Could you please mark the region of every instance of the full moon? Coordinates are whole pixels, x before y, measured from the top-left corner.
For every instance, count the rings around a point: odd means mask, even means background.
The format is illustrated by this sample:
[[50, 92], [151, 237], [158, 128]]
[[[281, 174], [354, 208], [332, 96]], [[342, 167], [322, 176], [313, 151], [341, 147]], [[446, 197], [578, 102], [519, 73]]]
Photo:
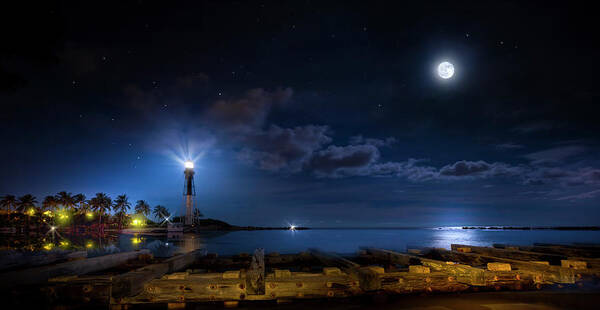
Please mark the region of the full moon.
[[437, 69], [438, 73], [439, 76], [444, 79], [448, 79], [452, 77], [454, 74], [454, 65], [448, 62], [443, 62], [439, 64]]

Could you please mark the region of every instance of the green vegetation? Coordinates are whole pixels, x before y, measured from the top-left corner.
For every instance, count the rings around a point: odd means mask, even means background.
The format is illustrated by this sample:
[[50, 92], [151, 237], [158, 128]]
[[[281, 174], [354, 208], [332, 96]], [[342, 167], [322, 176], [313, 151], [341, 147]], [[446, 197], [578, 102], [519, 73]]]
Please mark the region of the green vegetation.
[[[36, 197], [29, 194], [19, 197], [12, 195], [4, 195], [0, 201], [0, 211], [6, 215], [1, 217], [0, 222], [1, 227], [14, 227], [19, 230], [30, 231], [33, 223], [39, 232], [44, 231], [52, 227], [69, 228], [75, 231], [79, 229], [88, 230], [97, 230], [102, 233], [105, 227], [121, 229], [130, 226], [156, 226], [157, 224], [148, 218], [151, 212], [159, 223], [170, 217], [170, 213], [166, 207], [158, 205], [153, 208], [144, 200], [138, 200], [135, 205], [133, 214], [128, 213], [132, 207], [128, 196], [124, 194], [117, 196], [114, 200], [105, 193], [98, 193], [88, 200], [84, 194], [74, 194], [64, 191], [54, 195], [46, 196], [39, 204]], [[198, 211], [195, 216], [202, 216]]]

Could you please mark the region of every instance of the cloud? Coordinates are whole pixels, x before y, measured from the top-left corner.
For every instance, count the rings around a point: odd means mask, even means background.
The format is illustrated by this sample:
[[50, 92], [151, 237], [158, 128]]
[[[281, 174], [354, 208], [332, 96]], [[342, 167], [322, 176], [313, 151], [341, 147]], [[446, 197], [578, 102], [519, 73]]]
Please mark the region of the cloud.
[[517, 132], [523, 134], [527, 134], [542, 131], [548, 130], [554, 128], [555, 126], [553, 123], [544, 121], [539, 121], [541, 122], [533, 122], [524, 124], [513, 128], [512, 131]]
[[574, 201], [572, 200], [591, 199], [600, 196], [600, 189], [596, 190], [595, 190], [574, 195], [566, 196], [555, 199], [557, 200], [569, 200]]
[[537, 185], [554, 184], [564, 186], [595, 185], [600, 185], [600, 169], [589, 167], [585, 167], [577, 169], [568, 169], [557, 167], [538, 167], [537, 169], [533, 169], [525, 175], [524, 184], [531, 185]]
[[523, 167], [513, 166], [508, 164], [499, 162], [489, 163], [481, 160], [477, 161], [468, 161], [462, 160], [440, 168], [439, 173], [440, 178], [486, 178], [500, 176], [516, 176], [523, 173]]
[[262, 130], [253, 132], [245, 136], [243, 140], [244, 147], [238, 155], [238, 158], [248, 163], [259, 166], [259, 168], [271, 171], [278, 171], [282, 170], [290, 172], [297, 172], [301, 170], [303, 165], [307, 162], [316, 150], [331, 142], [331, 138], [327, 136], [328, 126], [309, 125], [290, 128], [283, 128], [273, 125], [267, 130]]
[[280, 89], [271, 93], [261, 88], [257, 88], [248, 91], [242, 96], [238, 98], [223, 99], [215, 102], [208, 110], [205, 116], [207, 120], [215, 126], [219, 126], [220, 129], [236, 132], [245, 132], [257, 130], [263, 125], [270, 110], [273, 105], [284, 104], [290, 99], [293, 93], [291, 88]]
[[317, 152], [313, 155], [308, 164], [308, 169], [318, 176], [325, 177], [339, 177], [355, 175], [363, 175], [368, 172], [363, 170], [369, 170], [369, 166], [376, 162], [379, 158], [380, 154], [378, 149], [375, 145], [367, 144], [357, 145], [339, 146], [331, 145], [326, 149]]
[[516, 144], [511, 142], [506, 142], [508, 143], [499, 144], [495, 145], [496, 148], [502, 150], [506, 150], [519, 149], [524, 148], [524, 146], [520, 144]]
[[424, 181], [437, 179], [439, 175], [436, 168], [429, 166], [419, 166], [416, 164], [425, 160], [411, 159], [401, 162], [390, 162], [374, 164], [369, 168], [370, 175], [377, 176], [393, 176], [405, 178], [411, 181]]
[[357, 135], [357, 136], [350, 137], [349, 142], [349, 144], [353, 145], [357, 145], [364, 144], [373, 145], [377, 147], [391, 146], [393, 144], [397, 142], [397, 140], [393, 137], [388, 137], [384, 139], [369, 138], [365, 138], [361, 135]]
[[554, 164], [559, 163], [568, 158], [582, 153], [587, 150], [584, 146], [573, 145], [572, 146], [558, 147], [545, 150], [524, 155], [522, 156], [530, 160], [532, 165], [550, 164]]

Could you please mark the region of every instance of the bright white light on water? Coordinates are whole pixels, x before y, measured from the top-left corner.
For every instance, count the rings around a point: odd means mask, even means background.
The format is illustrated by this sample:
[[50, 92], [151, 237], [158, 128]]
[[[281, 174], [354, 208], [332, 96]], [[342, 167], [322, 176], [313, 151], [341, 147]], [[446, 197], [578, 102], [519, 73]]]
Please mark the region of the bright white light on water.
[[191, 161], [186, 161], [184, 165], [186, 169], [187, 168], [192, 169], [194, 168], [194, 163]]
[[437, 71], [439, 76], [444, 79], [448, 79], [452, 77], [454, 74], [454, 66], [450, 62], [444, 61], [438, 65]]
[[296, 230], [296, 226], [292, 225], [291, 225], [289, 229], [292, 230]]

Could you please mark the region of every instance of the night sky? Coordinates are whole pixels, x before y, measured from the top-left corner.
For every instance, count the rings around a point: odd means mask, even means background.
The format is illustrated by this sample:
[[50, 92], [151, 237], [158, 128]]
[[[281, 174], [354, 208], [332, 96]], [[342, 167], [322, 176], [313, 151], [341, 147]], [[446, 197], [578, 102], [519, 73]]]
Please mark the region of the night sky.
[[[0, 139], [0, 195], [33, 193], [39, 199], [63, 190], [92, 196], [97, 192], [146, 200], [152, 205], [163, 204], [175, 213], [183, 210], [183, 160], [193, 159], [196, 166], [197, 207], [207, 216], [240, 225], [301, 225], [313, 227], [375, 227], [469, 225], [599, 225], [600, 216], [599, 100], [600, 44], [595, 11], [580, 5], [568, 7], [542, 2], [486, 2], [372, 1], [216, 1], [89, 1], [26, 3], [3, 7], [0, 16]], [[447, 60], [455, 66], [455, 75], [446, 81], [437, 76], [436, 65]]]

